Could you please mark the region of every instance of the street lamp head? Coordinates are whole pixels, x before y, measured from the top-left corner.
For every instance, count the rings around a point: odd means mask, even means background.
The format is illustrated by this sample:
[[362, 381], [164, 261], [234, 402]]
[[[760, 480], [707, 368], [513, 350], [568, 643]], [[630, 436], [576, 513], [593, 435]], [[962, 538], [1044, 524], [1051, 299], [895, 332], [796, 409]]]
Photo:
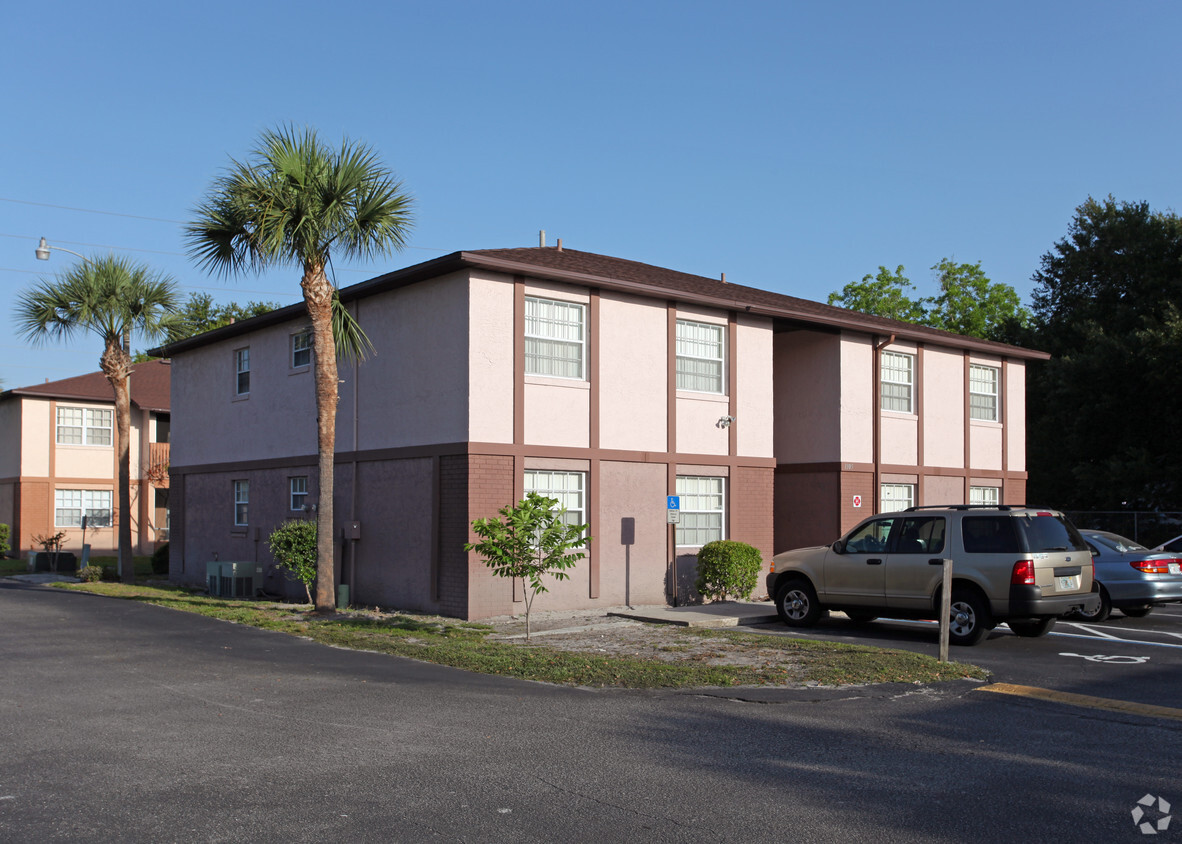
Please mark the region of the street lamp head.
[[36, 258], [40, 260], [48, 260], [50, 256], [50, 248], [45, 238], [41, 237], [38, 245], [35, 251]]

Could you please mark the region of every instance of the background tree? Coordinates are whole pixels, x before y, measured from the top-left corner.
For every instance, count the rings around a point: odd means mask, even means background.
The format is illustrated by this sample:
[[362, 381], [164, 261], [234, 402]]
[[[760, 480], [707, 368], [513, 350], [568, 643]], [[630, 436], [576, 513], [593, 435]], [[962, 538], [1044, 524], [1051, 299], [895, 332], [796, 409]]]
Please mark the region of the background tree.
[[94, 259], [86, 259], [58, 274], [54, 280], [44, 280], [18, 298], [16, 312], [18, 332], [36, 346], [51, 340], [66, 340], [80, 332], [90, 332], [101, 338], [104, 348], [98, 364], [114, 391], [117, 437], [119, 514], [118, 537], [120, 573], [124, 582], [134, 582], [131, 534], [130, 463], [130, 400], [128, 379], [132, 371], [132, 359], [123, 342], [135, 333], [149, 340], [162, 339], [175, 325], [175, 312], [181, 297], [172, 278], [157, 274], [144, 266], [116, 256]]
[[865, 275], [860, 282], [850, 282], [841, 291], [830, 294], [828, 304], [866, 313], [899, 320], [918, 323], [923, 322], [925, 316], [922, 300], [912, 299], [908, 292], [914, 288], [909, 279], [903, 275], [904, 267], [900, 264], [894, 273], [880, 265], [878, 275]]
[[1089, 199], [1077, 208], [1066, 236], [1042, 257], [1040, 269], [1034, 276], [1032, 344], [1052, 353], [1052, 360], [1030, 368], [1028, 379], [1028, 499], [1071, 509], [1182, 509], [1182, 442], [1177, 435], [1177, 420], [1182, 412], [1182, 391], [1176, 369], [1182, 357], [1182, 329], [1178, 309], [1182, 298], [1182, 221], [1172, 213], [1154, 213], [1145, 202], [1117, 202], [1111, 196], [1104, 200]]
[[548, 592], [542, 577], [549, 575], [560, 581], [568, 578], [566, 571], [587, 555], [577, 549], [586, 547], [592, 538], [585, 534], [589, 526], [566, 524], [564, 520], [565, 509], [555, 509], [559, 501], [531, 492], [515, 506], [501, 508], [498, 512], [502, 518], [475, 519], [472, 524], [473, 531], [482, 541], [475, 543], [465, 543], [465, 550], [479, 553], [494, 574], [501, 577], [523, 579], [525, 587], [526, 639], [530, 637], [530, 613], [533, 601], [538, 593]]
[[[176, 323], [168, 333], [167, 342], [172, 343], [208, 331], [272, 311], [281, 306], [277, 303], [251, 301], [244, 305], [233, 302], [218, 306], [208, 293], [193, 293], [178, 311]], [[133, 360], [138, 363], [153, 359], [144, 352], [137, 352]]]
[[[402, 249], [412, 223], [411, 200], [369, 147], [345, 140], [337, 151], [326, 146], [311, 128], [298, 133], [291, 127], [264, 132], [247, 162], [234, 161], [214, 185], [206, 201], [196, 209], [197, 220], [186, 228], [190, 251], [204, 268], [224, 275], [261, 270], [276, 265], [296, 264], [302, 270], [301, 287], [312, 328], [314, 380], [317, 412], [318, 483], [316, 612], [330, 612], [334, 607], [333, 513], [335, 421], [338, 398], [337, 339], [334, 334], [335, 287], [328, 276], [333, 253], [364, 260]], [[337, 320], [349, 318], [337, 307]]]

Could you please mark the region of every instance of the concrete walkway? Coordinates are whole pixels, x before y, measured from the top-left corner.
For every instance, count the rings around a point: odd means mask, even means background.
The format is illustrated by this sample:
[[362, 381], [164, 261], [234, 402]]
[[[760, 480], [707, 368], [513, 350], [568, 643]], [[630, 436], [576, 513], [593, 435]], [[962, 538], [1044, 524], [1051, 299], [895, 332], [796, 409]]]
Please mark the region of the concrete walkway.
[[27, 583], [42, 584], [56, 582], [80, 582], [80, 579], [74, 576], [58, 573], [40, 572], [38, 573], [11, 575], [6, 576], [6, 579]]
[[664, 623], [688, 627], [715, 628], [767, 623], [779, 620], [774, 604], [770, 602], [751, 602], [730, 601], [700, 605], [675, 607], [646, 606], [633, 609], [621, 608], [611, 610], [606, 614], [653, 623]]

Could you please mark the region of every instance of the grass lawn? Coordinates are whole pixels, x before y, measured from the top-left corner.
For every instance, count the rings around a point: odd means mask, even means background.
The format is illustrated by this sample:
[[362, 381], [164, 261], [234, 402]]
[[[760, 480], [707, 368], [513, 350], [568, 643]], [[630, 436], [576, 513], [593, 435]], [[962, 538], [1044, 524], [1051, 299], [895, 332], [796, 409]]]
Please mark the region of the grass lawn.
[[[725, 636], [738, 650], [776, 651], [776, 659], [761, 659], [757, 665], [710, 665], [559, 650], [533, 643], [488, 640], [492, 627], [478, 623], [409, 614], [393, 614], [376, 618], [362, 611], [341, 612], [325, 618], [311, 614], [309, 606], [217, 598], [178, 587], [103, 583], [55, 584], [56, 587], [145, 602], [312, 639], [326, 644], [382, 652], [478, 672], [560, 684], [628, 688], [677, 688], [796, 684], [810, 682], [832, 685], [897, 682], [925, 683], [964, 678], [986, 679], [988, 673], [973, 665], [940, 662], [926, 655], [882, 648], [711, 630], [708, 635]], [[688, 645], [703, 632], [685, 629], [678, 632]]]

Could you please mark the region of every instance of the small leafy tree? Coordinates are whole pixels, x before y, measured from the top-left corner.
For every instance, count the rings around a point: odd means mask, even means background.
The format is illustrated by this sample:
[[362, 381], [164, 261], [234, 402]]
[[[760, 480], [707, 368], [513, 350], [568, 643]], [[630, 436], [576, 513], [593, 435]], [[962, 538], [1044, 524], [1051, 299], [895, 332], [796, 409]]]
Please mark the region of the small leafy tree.
[[268, 539], [270, 551], [279, 567], [284, 570], [289, 579], [302, 583], [305, 587], [309, 604], [313, 603], [312, 589], [316, 581], [317, 573], [317, 522], [304, 520], [289, 520], [284, 522], [270, 534]]
[[708, 543], [701, 548], [697, 556], [697, 575], [695, 587], [705, 600], [722, 601], [729, 595], [744, 599], [748, 599], [758, 583], [758, 576], [762, 566], [761, 553], [751, 545], [733, 540], [721, 540]]
[[495, 575], [508, 578], [521, 578], [525, 584], [526, 640], [530, 637], [530, 612], [534, 598], [539, 593], [548, 591], [542, 577], [548, 573], [558, 580], [568, 579], [567, 570], [587, 555], [575, 549], [585, 548], [592, 539], [586, 533], [588, 526], [567, 524], [563, 520], [565, 508], [557, 509], [558, 501], [531, 491], [515, 506], [501, 508], [498, 512], [502, 518], [475, 519], [472, 524], [473, 532], [482, 539], [479, 543], [465, 543], [465, 550], [478, 552]]
[[10, 549], [10, 526], [6, 524], [0, 524], [0, 560], [7, 554]]
[[49, 553], [50, 571], [56, 573], [57, 569], [58, 556], [65, 538], [65, 532], [57, 532], [56, 534], [34, 535], [32, 538], [33, 543], [41, 546], [48, 555]]

